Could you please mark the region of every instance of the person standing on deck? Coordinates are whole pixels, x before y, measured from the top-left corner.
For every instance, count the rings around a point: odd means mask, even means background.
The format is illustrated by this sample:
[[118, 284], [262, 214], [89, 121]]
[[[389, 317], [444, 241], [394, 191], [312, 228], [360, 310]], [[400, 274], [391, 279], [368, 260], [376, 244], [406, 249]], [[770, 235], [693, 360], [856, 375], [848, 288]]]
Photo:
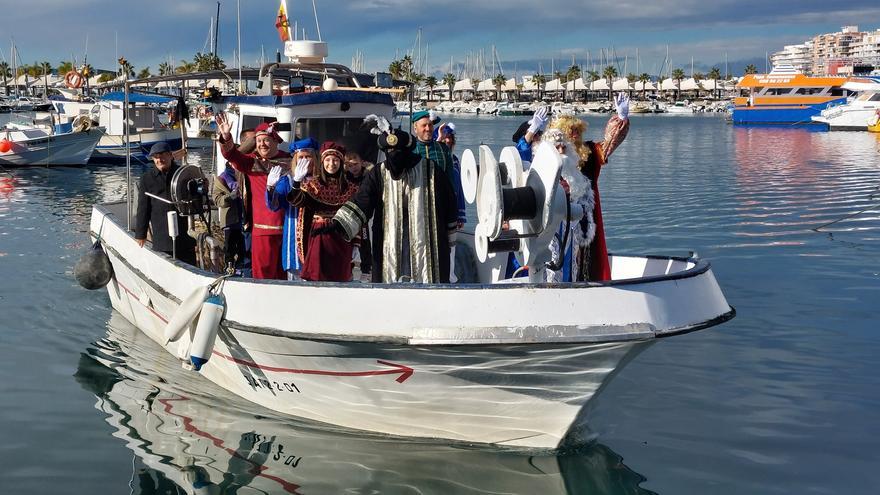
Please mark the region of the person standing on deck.
[[357, 235], [347, 239], [342, 236], [338, 230], [326, 228], [332, 223], [332, 219], [340, 207], [354, 196], [359, 186], [347, 181], [343, 167], [345, 148], [332, 141], [325, 141], [321, 147], [321, 162], [313, 176], [308, 177], [309, 164], [304, 160], [298, 162], [293, 173], [293, 187], [287, 198], [289, 202], [299, 207], [299, 216], [297, 224], [298, 253], [303, 264], [301, 276], [304, 280], [346, 282], [350, 281], [352, 276], [352, 251], [361, 240]]
[[175, 245], [168, 231], [167, 213], [175, 210], [174, 205], [147, 195], [148, 193], [170, 201], [171, 182], [174, 174], [180, 167], [174, 160], [170, 146], [165, 142], [158, 142], [151, 147], [149, 155], [155, 166], [146, 171], [139, 181], [138, 202], [135, 223], [135, 238], [139, 246], [143, 247], [146, 242], [148, 228], [152, 233], [152, 249], [171, 255], [176, 249], [177, 259], [192, 265], [196, 265], [195, 240], [187, 234], [188, 222], [186, 217], [178, 215], [178, 235]]
[[281, 264], [281, 252], [284, 216], [284, 211], [273, 211], [267, 206], [264, 192], [267, 188], [268, 173], [274, 165], [281, 166], [283, 171], [289, 170], [289, 153], [278, 150], [278, 145], [281, 141], [272, 124], [262, 123], [255, 130], [255, 153], [244, 154], [233, 143], [231, 132], [231, 125], [224, 113], [218, 113], [215, 117], [222, 154], [232, 167], [241, 172], [247, 177], [252, 194], [249, 200], [252, 216], [251, 253], [253, 277], [260, 279], [287, 279]]
[[461, 170], [459, 158], [454, 154], [454, 150], [456, 143], [456, 134], [455, 125], [451, 122], [440, 125], [435, 133], [437, 141], [446, 145], [449, 149], [453, 164], [452, 168], [453, 172], [452, 177], [452, 186], [456, 196], [457, 215], [458, 229], [461, 230], [466, 222], [466, 206], [461, 179]]
[[287, 196], [292, 191], [293, 181], [291, 176], [299, 162], [305, 161], [307, 165], [307, 178], [317, 166], [317, 158], [318, 142], [311, 138], [305, 138], [294, 142], [289, 148], [293, 156], [291, 163], [290, 173], [282, 175], [282, 167], [276, 165], [270, 172], [267, 182], [266, 200], [270, 209], [274, 211], [284, 210], [285, 214], [282, 248], [282, 265], [287, 274], [288, 280], [299, 280], [302, 267], [302, 261], [297, 252], [297, 225], [299, 209], [287, 200]]
[[[615, 104], [616, 112], [609, 120], [605, 128], [603, 140], [598, 142], [583, 141], [583, 135], [587, 127], [585, 122], [573, 116], [562, 116], [552, 123], [546, 137], [553, 140], [552, 133], [557, 133], [575, 149], [571, 151], [572, 159], [577, 162], [579, 173], [589, 181], [583, 194], [578, 193], [583, 199], [577, 197], [574, 191], [568, 192], [570, 199], [591, 208], [591, 212], [585, 211], [579, 222], [573, 222], [571, 226], [572, 239], [564, 255], [566, 261], [563, 266], [570, 267], [572, 271], [564, 273], [564, 281], [606, 281], [611, 279], [611, 270], [606, 246], [598, 182], [600, 172], [610, 156], [625, 139], [629, 129], [629, 98], [622, 92], [616, 97]], [[579, 180], [573, 177], [565, 186], [567, 189]], [[563, 168], [563, 180], [567, 174]]]
[[449, 181], [450, 187], [454, 182], [454, 178], [453, 163], [449, 149], [446, 144], [441, 143], [435, 140], [434, 131], [434, 125], [440, 122], [440, 118], [436, 116], [430, 111], [420, 111], [413, 114], [412, 123], [413, 134], [416, 138], [416, 143], [415, 152], [421, 156], [434, 162], [435, 166], [443, 172]]
[[236, 171], [227, 165], [223, 172], [215, 177], [212, 194], [212, 198], [218, 209], [219, 224], [223, 230], [224, 238], [224, 262], [228, 270], [234, 270], [236, 266], [243, 263], [246, 249], [243, 228], [243, 211], [239, 185]]

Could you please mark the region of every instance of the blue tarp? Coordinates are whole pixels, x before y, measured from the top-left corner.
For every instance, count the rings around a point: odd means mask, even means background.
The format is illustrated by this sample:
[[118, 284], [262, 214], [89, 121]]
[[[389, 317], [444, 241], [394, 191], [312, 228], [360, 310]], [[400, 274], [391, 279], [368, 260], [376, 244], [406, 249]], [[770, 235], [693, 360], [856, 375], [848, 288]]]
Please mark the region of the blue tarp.
[[[158, 104], [171, 102], [176, 100], [176, 97], [163, 97], [152, 95], [146, 95], [133, 92], [129, 94], [129, 101], [132, 103], [153, 103]], [[117, 91], [115, 92], [111, 92], [101, 96], [100, 100], [111, 101], [116, 101], [120, 102], [124, 101], [124, 92]]]

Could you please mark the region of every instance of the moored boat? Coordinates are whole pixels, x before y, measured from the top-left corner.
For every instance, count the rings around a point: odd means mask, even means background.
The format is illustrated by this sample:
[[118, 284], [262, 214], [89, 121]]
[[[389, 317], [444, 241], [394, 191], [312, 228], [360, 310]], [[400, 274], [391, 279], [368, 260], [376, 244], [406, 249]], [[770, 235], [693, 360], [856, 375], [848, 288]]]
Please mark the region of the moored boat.
[[880, 108], [880, 76], [860, 76], [851, 78], [845, 82], [841, 88], [858, 93], [854, 97], [845, 103], [838, 105], [830, 105], [817, 115], [812, 117], [812, 121], [827, 125], [830, 130], [842, 130], [865, 131]]
[[0, 130], [0, 165], [7, 166], [54, 165], [85, 165], [88, 161], [98, 142], [104, 134], [103, 128], [70, 129], [57, 133], [44, 127], [15, 125]]
[[[213, 348], [197, 363], [206, 378], [239, 396], [281, 413], [356, 429], [395, 435], [532, 448], [553, 448], [583, 439], [590, 402], [625, 364], [658, 339], [707, 328], [734, 317], [706, 261], [694, 257], [610, 256], [610, 282], [544, 283], [550, 240], [571, 210], [559, 181], [561, 158], [547, 142], [540, 147], [529, 171], [524, 171], [514, 148], [506, 148], [498, 161], [486, 145], [479, 148], [479, 176], [474, 152], [463, 153], [462, 172], [470, 192], [476, 195], [480, 220], [474, 233], [459, 241], [460, 250], [477, 253], [470, 280], [455, 284], [294, 282], [223, 278], [139, 246], [128, 226], [131, 211], [126, 202], [94, 206], [90, 235], [102, 243], [114, 271], [107, 288], [113, 307], [171, 354], [185, 359], [194, 356], [197, 330], [172, 339], [165, 332], [191, 306], [192, 294], [210, 285], [224, 306]], [[226, 112], [234, 135], [261, 122], [277, 121], [280, 136], [286, 143], [308, 135], [320, 141], [342, 138], [360, 128], [366, 115], [392, 116], [395, 104], [380, 88], [361, 88], [347, 67], [304, 61], [288, 64], [270, 64], [261, 71], [262, 95], [219, 97], [213, 102], [215, 112]], [[183, 204], [203, 204], [201, 198], [187, 198], [187, 194], [203, 194], [206, 180], [190, 167], [172, 182], [172, 199]], [[521, 186], [533, 201], [515, 216], [504, 213], [501, 177]], [[516, 252], [531, 269], [525, 278], [504, 278], [508, 250]], [[303, 90], [302, 74], [323, 74], [323, 89]], [[357, 301], [356, 310], [339, 310], [342, 301]], [[498, 234], [507, 220], [511, 230]]]
[[735, 86], [740, 89], [747, 89], [750, 93], [748, 97], [738, 97], [734, 99], [734, 107], [732, 113], [733, 124], [813, 124], [812, 118], [829, 106], [845, 103], [847, 91], [841, 87], [847, 79], [843, 77], [817, 77], [807, 76], [788, 66], [777, 66], [768, 74], [748, 74]]

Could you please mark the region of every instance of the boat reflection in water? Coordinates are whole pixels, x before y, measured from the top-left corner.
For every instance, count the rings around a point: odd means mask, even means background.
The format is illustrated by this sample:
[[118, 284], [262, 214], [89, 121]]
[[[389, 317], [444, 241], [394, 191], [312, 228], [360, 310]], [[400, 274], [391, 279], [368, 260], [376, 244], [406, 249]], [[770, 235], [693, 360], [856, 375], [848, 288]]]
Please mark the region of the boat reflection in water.
[[533, 494], [604, 493], [651, 494], [638, 485], [646, 479], [623, 465], [621, 457], [603, 445], [594, 443], [559, 453], [483, 448], [374, 436], [282, 417], [229, 393], [200, 376], [181, 370], [178, 361], [114, 311], [108, 324], [108, 336], [83, 352], [75, 379], [98, 398], [95, 407], [107, 415], [106, 421], [116, 429], [114, 436], [124, 439], [143, 465], [138, 471], [140, 493], [288, 493], [308, 494], [341, 493], [478, 493]]

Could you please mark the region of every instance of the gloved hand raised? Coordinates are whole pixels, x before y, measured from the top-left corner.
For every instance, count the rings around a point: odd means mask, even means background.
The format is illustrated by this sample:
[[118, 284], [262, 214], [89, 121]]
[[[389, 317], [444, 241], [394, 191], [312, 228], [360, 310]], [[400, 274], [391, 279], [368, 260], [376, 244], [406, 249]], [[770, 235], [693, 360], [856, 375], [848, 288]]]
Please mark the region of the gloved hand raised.
[[301, 182], [308, 175], [309, 169], [310, 160], [307, 158], [301, 158], [297, 163], [295, 169], [293, 170], [293, 174], [292, 178], [294, 182]]
[[549, 120], [548, 114], [550, 110], [545, 106], [541, 106], [534, 112], [532, 119], [529, 120], [529, 125], [528, 132], [532, 134], [539, 132], [543, 132], [546, 127]]
[[270, 171], [267, 178], [267, 190], [273, 190], [275, 186], [279, 180], [281, 176], [282, 170], [281, 166], [275, 165]]
[[629, 99], [626, 93], [621, 92], [616, 96], [615, 101], [615, 107], [618, 117], [622, 120], [628, 119], [629, 109]]

